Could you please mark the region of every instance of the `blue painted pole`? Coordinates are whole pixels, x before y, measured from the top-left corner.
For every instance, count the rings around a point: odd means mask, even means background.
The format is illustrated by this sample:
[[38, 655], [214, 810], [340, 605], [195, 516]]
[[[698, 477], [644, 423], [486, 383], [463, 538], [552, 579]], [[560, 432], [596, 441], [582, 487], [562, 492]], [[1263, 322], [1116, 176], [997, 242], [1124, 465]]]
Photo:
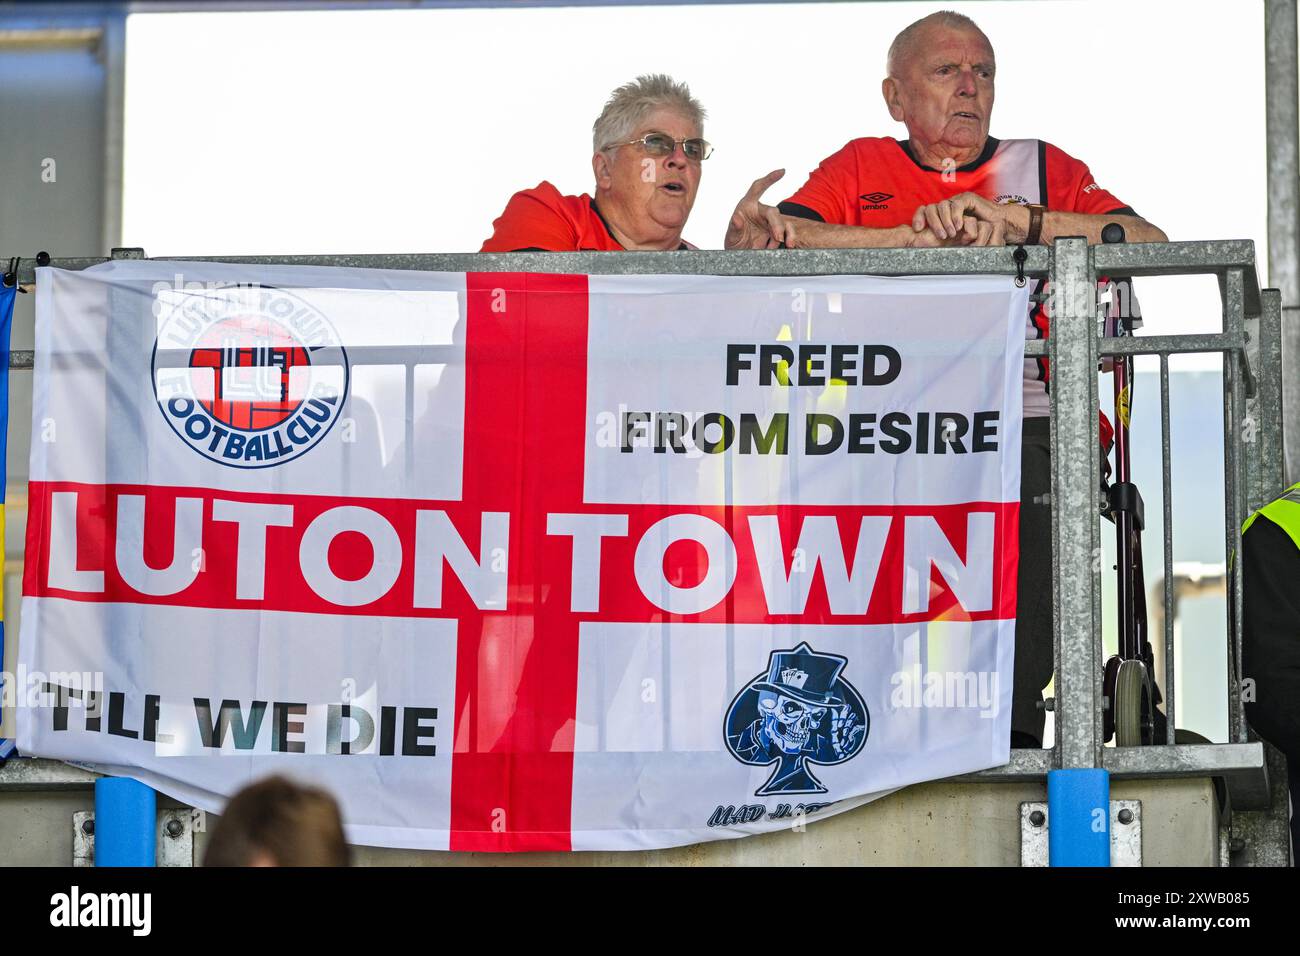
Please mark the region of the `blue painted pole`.
[[156, 862], [156, 794], [151, 788], [133, 779], [124, 777], [103, 777], [95, 781], [95, 834], [94, 861], [96, 867], [153, 867]]
[[1049, 866], [1106, 867], [1110, 866], [1110, 834], [1109, 773], [1103, 769], [1082, 768], [1054, 770], [1048, 772]]

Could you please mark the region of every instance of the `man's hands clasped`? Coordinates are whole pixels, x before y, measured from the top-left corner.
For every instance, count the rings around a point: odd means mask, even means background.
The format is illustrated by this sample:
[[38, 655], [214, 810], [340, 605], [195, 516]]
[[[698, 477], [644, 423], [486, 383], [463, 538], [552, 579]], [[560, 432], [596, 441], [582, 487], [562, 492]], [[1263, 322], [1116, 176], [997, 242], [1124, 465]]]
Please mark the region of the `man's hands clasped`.
[[[940, 229], [930, 224], [927, 218], [919, 228], [914, 224], [904, 228], [903, 242], [899, 244], [908, 247], [975, 246], [1005, 245], [1004, 225], [1000, 222], [987, 222], [966, 214], [957, 220], [951, 220]], [[917, 209], [917, 216], [921, 215], [922, 211], [933, 207], [924, 206]]]
[[931, 232], [947, 245], [949, 237], [970, 232], [972, 219], [976, 224], [975, 233], [980, 241], [960, 243], [966, 245], [1000, 245], [1022, 241], [1028, 230], [1028, 210], [1022, 205], [995, 203], [975, 193], [964, 192], [945, 200], [918, 207], [913, 216], [911, 226], [915, 233]]
[[[882, 234], [881, 241], [868, 244], [884, 247], [995, 246], [1020, 241], [1027, 229], [1019, 220], [1027, 217], [1027, 211], [1018, 206], [996, 204], [976, 194], [967, 192], [939, 202], [918, 207], [910, 223], [890, 229], [871, 230]], [[737, 206], [729, 223], [724, 243], [726, 249], [799, 248], [801, 233], [811, 240], [805, 244], [812, 246], [837, 245], [842, 243], [818, 241], [816, 234], [823, 224], [784, 215], [776, 208], [761, 201], [762, 194], [784, 176], [784, 170], [776, 170], [755, 181]]]

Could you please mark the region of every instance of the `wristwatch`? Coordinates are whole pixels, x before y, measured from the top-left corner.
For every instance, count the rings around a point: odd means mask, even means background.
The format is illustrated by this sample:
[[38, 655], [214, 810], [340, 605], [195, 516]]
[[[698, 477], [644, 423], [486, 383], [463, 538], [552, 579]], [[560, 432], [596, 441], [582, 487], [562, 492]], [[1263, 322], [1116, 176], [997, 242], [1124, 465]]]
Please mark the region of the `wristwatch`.
[[1046, 207], [1041, 204], [1026, 204], [1030, 214], [1029, 224], [1023, 245], [1035, 245], [1039, 243], [1044, 213], [1046, 212]]

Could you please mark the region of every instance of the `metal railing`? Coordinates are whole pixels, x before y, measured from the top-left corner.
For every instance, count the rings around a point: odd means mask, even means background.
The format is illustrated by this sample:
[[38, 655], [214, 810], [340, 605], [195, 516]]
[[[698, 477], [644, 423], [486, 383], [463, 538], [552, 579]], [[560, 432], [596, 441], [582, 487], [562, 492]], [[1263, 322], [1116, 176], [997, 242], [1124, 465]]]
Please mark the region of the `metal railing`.
[[[1025, 356], [1047, 356], [1052, 364], [1051, 415], [1055, 674], [1055, 745], [1049, 750], [1014, 750], [1008, 765], [958, 778], [982, 782], [1042, 780], [1051, 768], [1104, 767], [1116, 778], [1223, 777], [1235, 809], [1264, 809], [1270, 804], [1270, 783], [1263, 744], [1248, 740], [1240, 689], [1242, 598], [1240, 562], [1234, 562], [1228, 580], [1227, 634], [1229, 743], [1191, 745], [1174, 743], [1144, 747], [1103, 747], [1102, 650], [1099, 491], [1098, 364], [1102, 355], [1151, 355], [1159, 357], [1163, 494], [1163, 581], [1173, 581], [1169, 376], [1170, 355], [1203, 351], [1223, 354], [1224, 541], [1227, 554], [1237, 553], [1243, 517], [1282, 488], [1281, 305], [1277, 290], [1259, 290], [1251, 241], [1212, 241], [1090, 246], [1082, 238], [1061, 238], [1050, 247], [1031, 247], [1021, 267], [1008, 247], [995, 248], [558, 253], [167, 257], [187, 261], [458, 272], [493, 271], [593, 274], [817, 275], [864, 274], [883, 276], [988, 274], [1048, 279], [1055, 306], [1049, 339], [1025, 342]], [[1200, 274], [1218, 276], [1223, 309], [1221, 333], [1106, 339], [1099, 337], [1096, 290], [1098, 275], [1142, 277]], [[86, 786], [92, 776], [56, 762], [12, 762], [0, 770], [0, 790]], [[1164, 587], [1164, 690], [1171, 732], [1175, 697], [1172, 587]], [[54, 267], [77, 270], [108, 261], [100, 257], [49, 260]], [[37, 259], [20, 259], [16, 271], [19, 285], [34, 284]], [[31, 369], [32, 352], [13, 351], [10, 368]], [[114, 258], [144, 258], [143, 249], [114, 250]]]

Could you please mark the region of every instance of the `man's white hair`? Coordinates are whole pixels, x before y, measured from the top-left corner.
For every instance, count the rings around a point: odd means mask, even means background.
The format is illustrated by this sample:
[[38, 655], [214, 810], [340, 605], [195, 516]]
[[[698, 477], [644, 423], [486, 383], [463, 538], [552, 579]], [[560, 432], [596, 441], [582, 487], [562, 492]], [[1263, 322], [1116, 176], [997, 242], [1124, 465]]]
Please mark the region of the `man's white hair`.
[[916, 43], [921, 33], [927, 26], [934, 25], [972, 30], [980, 34], [988, 43], [988, 38], [973, 20], [967, 16], [953, 11], [938, 11], [912, 23], [899, 33], [891, 44], [887, 56], [887, 76], [896, 78], [898, 69], [915, 50]]
[[629, 141], [634, 131], [647, 115], [659, 108], [667, 108], [679, 112], [697, 128], [702, 137], [706, 113], [704, 108], [691, 94], [687, 84], [676, 82], [664, 73], [640, 76], [614, 90], [593, 126], [593, 146], [595, 152], [600, 152], [610, 145]]

